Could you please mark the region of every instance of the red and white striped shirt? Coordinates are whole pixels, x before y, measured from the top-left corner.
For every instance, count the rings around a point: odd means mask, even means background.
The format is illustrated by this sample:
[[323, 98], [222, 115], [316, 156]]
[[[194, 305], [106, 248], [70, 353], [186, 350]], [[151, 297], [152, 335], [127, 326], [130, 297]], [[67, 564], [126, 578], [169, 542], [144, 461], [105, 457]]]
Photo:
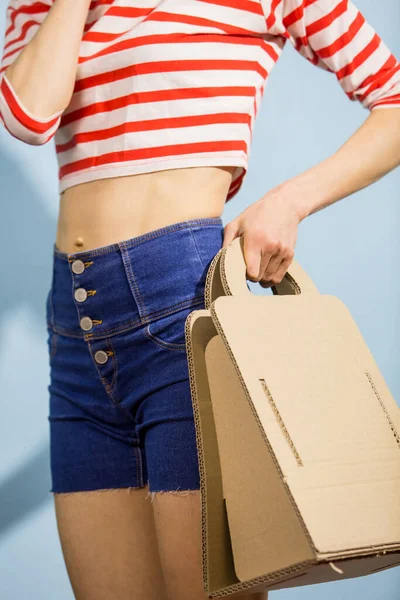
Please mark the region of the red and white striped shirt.
[[288, 40], [301, 55], [318, 67], [333, 72], [349, 100], [358, 100], [367, 110], [400, 107], [400, 64], [352, 1], [342, 0], [92, 0], [80, 48], [74, 92], [67, 109], [43, 119], [36, 118], [21, 103], [4, 72], [34, 35], [51, 8], [52, 0], [9, 0], [3, 56], [0, 71], [0, 120], [12, 135], [29, 144], [44, 144], [54, 136], [59, 166], [60, 193], [71, 186], [96, 179], [185, 167], [204, 166], [236, 166], [227, 201], [238, 192], [247, 169], [253, 124], [270, 74]]

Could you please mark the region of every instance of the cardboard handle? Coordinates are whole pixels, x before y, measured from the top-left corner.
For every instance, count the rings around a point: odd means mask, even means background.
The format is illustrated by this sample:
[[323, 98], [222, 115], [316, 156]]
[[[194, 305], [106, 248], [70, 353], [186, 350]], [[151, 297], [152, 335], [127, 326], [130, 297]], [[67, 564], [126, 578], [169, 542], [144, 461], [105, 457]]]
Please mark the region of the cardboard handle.
[[[229, 246], [220, 249], [211, 262], [207, 275], [205, 297], [205, 307], [209, 308], [213, 300], [222, 295], [233, 295], [237, 296], [250, 294], [253, 295], [247, 286], [246, 271], [246, 266], [243, 249], [243, 236], [239, 236], [233, 240]], [[319, 294], [318, 290], [311, 278], [304, 270], [296, 260], [293, 260], [289, 268], [281, 282], [271, 287], [272, 291], [274, 295], [304, 295]]]

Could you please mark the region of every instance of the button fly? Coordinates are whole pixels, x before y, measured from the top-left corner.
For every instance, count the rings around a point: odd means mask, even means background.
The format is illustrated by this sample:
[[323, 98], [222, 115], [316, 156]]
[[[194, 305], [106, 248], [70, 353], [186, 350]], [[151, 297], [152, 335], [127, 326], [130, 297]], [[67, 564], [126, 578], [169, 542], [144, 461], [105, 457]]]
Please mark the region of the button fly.
[[86, 331], [90, 330], [93, 326], [93, 322], [91, 318], [86, 316], [80, 320], [80, 325], [82, 329]]
[[96, 352], [94, 357], [96, 362], [100, 364], [105, 364], [108, 360], [108, 356], [106, 352], [102, 350], [99, 350]]
[[73, 262], [71, 267], [73, 272], [76, 274], [80, 274], [85, 270], [85, 266], [83, 262], [83, 261], [78, 259]]
[[83, 288], [78, 288], [75, 292], [74, 297], [75, 295], [75, 299], [79, 302], [84, 302], [87, 298], [87, 291]]

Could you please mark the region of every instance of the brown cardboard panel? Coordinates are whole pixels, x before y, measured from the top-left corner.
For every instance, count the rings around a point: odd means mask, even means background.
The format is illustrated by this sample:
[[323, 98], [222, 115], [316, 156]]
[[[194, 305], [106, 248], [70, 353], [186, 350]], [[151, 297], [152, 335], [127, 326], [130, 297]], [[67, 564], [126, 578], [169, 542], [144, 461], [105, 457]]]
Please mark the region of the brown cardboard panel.
[[307, 525], [318, 552], [331, 553], [363, 547], [375, 546], [385, 548], [388, 544], [397, 543], [400, 547], [400, 511], [399, 490], [400, 470], [398, 461], [338, 465], [313, 465], [301, 478], [296, 473], [286, 479], [299, 509]]
[[[321, 552], [400, 542], [400, 505], [394, 501], [400, 494], [400, 449], [397, 426], [399, 408], [382, 382], [376, 365], [347, 309], [341, 301], [332, 296], [320, 296], [315, 303], [310, 320], [310, 298], [289, 296], [278, 299], [270, 296], [266, 309], [266, 296], [246, 300], [247, 318], [239, 321], [236, 315], [243, 311], [240, 298], [220, 297], [213, 302], [210, 311], [219, 332], [224, 335], [226, 346], [239, 368], [262, 425], [315, 546]], [[272, 346], [255, 342], [259, 327], [276, 342]], [[335, 471], [342, 462], [346, 465], [348, 484], [335, 479]], [[316, 464], [325, 480], [323, 489], [314, 484]], [[380, 464], [390, 468], [384, 482]], [[287, 328], [280, 328], [283, 309]], [[308, 493], [303, 488], [314, 485]], [[222, 374], [221, 386], [225, 378]]]
[[229, 531], [222, 490], [222, 484], [219, 458], [219, 454], [204, 357], [204, 350], [207, 342], [216, 334], [208, 309], [194, 310], [188, 317], [186, 326], [190, 333], [188, 341], [188, 354], [196, 428], [197, 441], [200, 467], [202, 503], [203, 561], [203, 574], [205, 589], [215, 590], [234, 584], [238, 581], [234, 571]]
[[[256, 407], [270, 441], [279, 454], [279, 461], [284, 473], [296, 468], [298, 461], [287, 441], [274, 412], [274, 403], [303, 464], [315, 461], [347, 461], [350, 455], [354, 461], [369, 460], [383, 459], [398, 457], [400, 448], [399, 426], [400, 410], [377, 373], [376, 365], [345, 305], [334, 296], [318, 296], [313, 302], [307, 297], [286, 296], [282, 297], [253, 296], [244, 303], [239, 297], [218, 297], [212, 305], [211, 314], [223, 330], [251, 394], [259, 401]], [[268, 344], [268, 339], [274, 339], [274, 344]], [[240, 314], [247, 315], [242, 319], [237, 319]], [[369, 379], [365, 372], [373, 373]]]
[[207, 311], [195, 311], [188, 318], [186, 332], [192, 396], [195, 413], [202, 491], [203, 570], [205, 587], [210, 598], [232, 597], [245, 590], [278, 589], [364, 575], [394, 566], [400, 560], [399, 517], [396, 500], [399, 496], [400, 411], [348, 309], [337, 297], [320, 295], [310, 278], [295, 264], [283, 283], [274, 287], [273, 292], [288, 296], [253, 296], [245, 284], [245, 267], [238, 239], [216, 256], [210, 267], [205, 294]]
[[312, 549], [304, 526], [296, 512], [280, 475], [279, 469], [258, 425], [221, 339], [216, 335], [206, 344], [205, 357], [219, 447], [220, 459], [223, 469], [223, 488], [226, 501], [236, 572], [240, 580], [248, 579], [313, 559], [315, 555]]
[[203, 551], [203, 572], [204, 586], [209, 598], [234, 597], [246, 590], [255, 592], [264, 590], [269, 582], [288, 577], [304, 568], [303, 564], [242, 582], [236, 577], [234, 570], [230, 537], [222, 490], [222, 483], [219, 462], [219, 454], [210, 400], [210, 395], [204, 358], [205, 346], [216, 331], [206, 310], [192, 311], [186, 323], [188, 358], [192, 397], [195, 417], [201, 479]]

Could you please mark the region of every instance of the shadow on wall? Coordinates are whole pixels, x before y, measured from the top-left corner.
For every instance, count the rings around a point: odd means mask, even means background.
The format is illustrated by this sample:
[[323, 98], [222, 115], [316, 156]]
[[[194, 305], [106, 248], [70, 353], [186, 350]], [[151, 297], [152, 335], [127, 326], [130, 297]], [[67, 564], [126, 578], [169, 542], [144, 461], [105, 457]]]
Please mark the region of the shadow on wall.
[[[0, 261], [0, 340], [7, 316], [18, 304], [27, 305], [30, 312], [38, 323], [45, 323], [45, 301], [50, 285], [52, 255], [55, 221], [45, 210], [34, 186], [28, 180], [24, 169], [0, 146], [0, 171], [2, 211], [0, 222], [0, 250], [2, 259]], [[0, 535], [49, 499], [50, 479], [48, 440], [43, 440], [28, 459], [9, 475], [0, 485], [1, 510], [0, 515]]]

